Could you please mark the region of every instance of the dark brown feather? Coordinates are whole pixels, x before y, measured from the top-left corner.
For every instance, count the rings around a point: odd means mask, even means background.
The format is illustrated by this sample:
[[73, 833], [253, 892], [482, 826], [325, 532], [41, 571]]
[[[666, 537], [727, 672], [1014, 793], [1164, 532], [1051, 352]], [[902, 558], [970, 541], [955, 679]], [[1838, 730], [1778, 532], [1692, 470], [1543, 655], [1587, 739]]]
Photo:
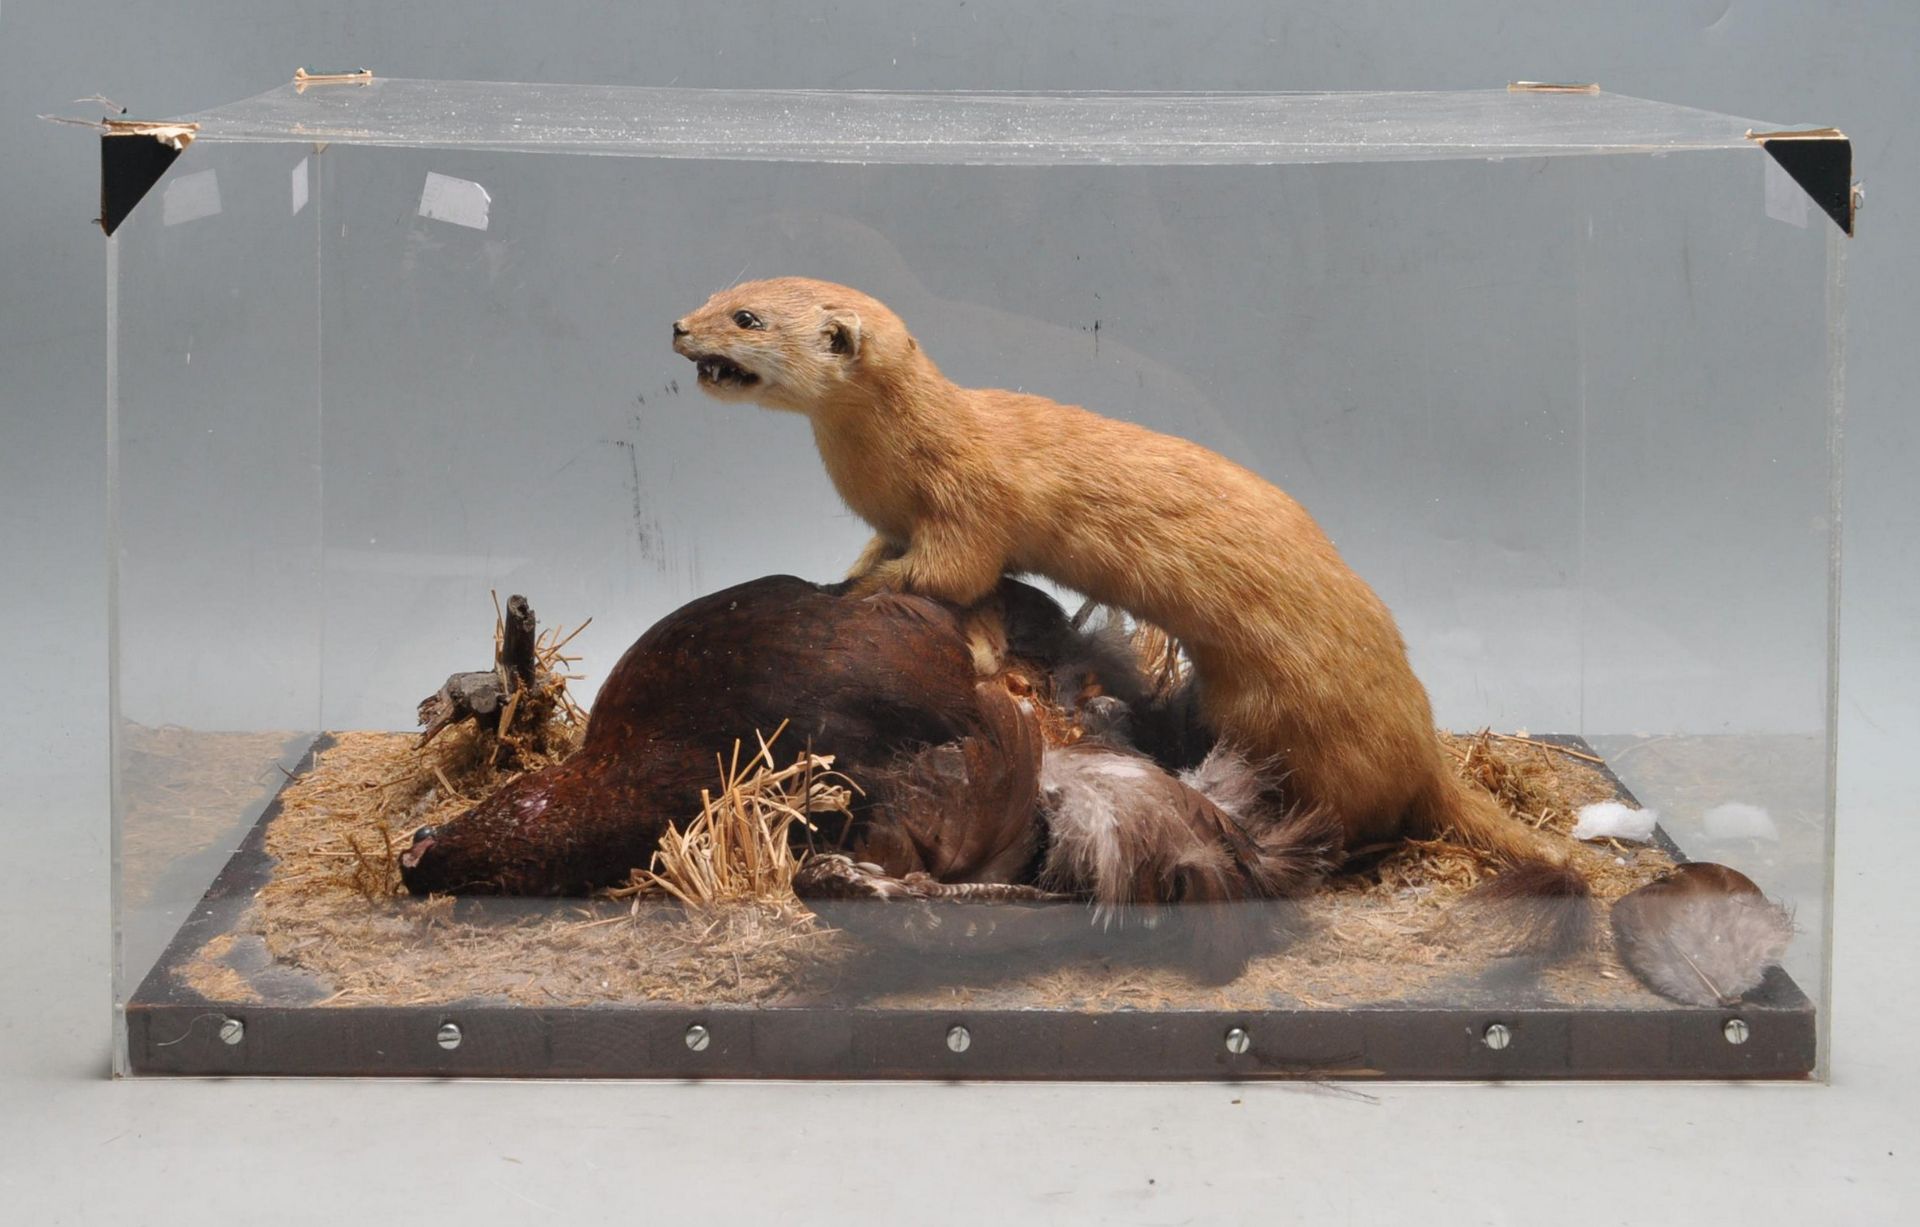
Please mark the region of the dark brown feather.
[[887, 766], [869, 770], [867, 786], [877, 799], [853, 852], [857, 859], [872, 862], [895, 876], [920, 870], [943, 882], [1011, 882], [1028, 868], [1036, 853], [1038, 831], [1034, 816], [1042, 742], [1030, 706], [1013, 698], [997, 683], [980, 683], [973, 689], [979, 729], [973, 735], [906, 753]]

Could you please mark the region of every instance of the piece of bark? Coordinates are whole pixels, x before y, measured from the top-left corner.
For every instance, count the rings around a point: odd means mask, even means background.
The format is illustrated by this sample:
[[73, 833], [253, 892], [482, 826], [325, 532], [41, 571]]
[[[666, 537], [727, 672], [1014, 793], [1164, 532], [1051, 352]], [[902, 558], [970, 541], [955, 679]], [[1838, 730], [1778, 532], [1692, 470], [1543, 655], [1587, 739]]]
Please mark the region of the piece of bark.
[[537, 625], [534, 613], [525, 597], [517, 594], [509, 597], [503, 622], [503, 632], [498, 664], [506, 671], [509, 681], [520, 688], [532, 689], [538, 676], [535, 652], [537, 640]]
[[484, 718], [496, 715], [506, 698], [498, 670], [452, 674], [436, 693], [419, 703], [418, 714], [423, 730], [418, 745], [424, 746], [447, 727], [463, 720]]
[[509, 597], [502, 621], [501, 639], [494, 670], [453, 673], [436, 693], [418, 704], [418, 720], [424, 728], [417, 745], [422, 747], [451, 725], [466, 720], [484, 720], [497, 715], [514, 692], [532, 690], [537, 683], [537, 619], [526, 598], [517, 594]]

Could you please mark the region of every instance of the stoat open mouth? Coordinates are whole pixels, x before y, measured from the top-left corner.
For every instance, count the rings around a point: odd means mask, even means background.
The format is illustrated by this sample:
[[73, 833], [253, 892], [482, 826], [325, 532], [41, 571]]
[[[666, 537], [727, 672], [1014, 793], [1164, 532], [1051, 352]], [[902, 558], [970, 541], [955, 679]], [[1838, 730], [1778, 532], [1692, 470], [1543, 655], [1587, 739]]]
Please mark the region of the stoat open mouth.
[[759, 382], [759, 377], [727, 359], [716, 355], [695, 357], [700, 382], [706, 384], [741, 387], [750, 386]]

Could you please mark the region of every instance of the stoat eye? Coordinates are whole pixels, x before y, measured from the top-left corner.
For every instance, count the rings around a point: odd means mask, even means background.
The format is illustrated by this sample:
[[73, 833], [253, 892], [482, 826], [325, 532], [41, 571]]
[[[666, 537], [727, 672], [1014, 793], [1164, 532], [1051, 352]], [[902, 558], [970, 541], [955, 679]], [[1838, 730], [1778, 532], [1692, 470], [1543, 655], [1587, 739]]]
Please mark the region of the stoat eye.
[[764, 324], [753, 312], [744, 309], [735, 312], [732, 317], [733, 321], [739, 327], [745, 329], [764, 329]]

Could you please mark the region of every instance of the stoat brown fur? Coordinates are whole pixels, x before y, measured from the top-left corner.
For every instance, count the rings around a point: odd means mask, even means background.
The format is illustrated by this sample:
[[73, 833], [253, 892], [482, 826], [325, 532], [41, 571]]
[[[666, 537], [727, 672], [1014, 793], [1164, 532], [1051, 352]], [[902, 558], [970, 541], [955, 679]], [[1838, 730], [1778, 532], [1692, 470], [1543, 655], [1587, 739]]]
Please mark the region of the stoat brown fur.
[[1196, 444], [1034, 395], [962, 388], [947, 380], [892, 310], [859, 291], [815, 280], [783, 278], [736, 285], [674, 324], [674, 349], [698, 364], [700, 387], [716, 397], [804, 414], [839, 495], [878, 533], [852, 569], [859, 588], [906, 590], [966, 605], [990, 593], [1004, 572], [1036, 573], [1158, 625], [1184, 645], [1200, 679], [1203, 710], [1215, 729], [1247, 753], [1281, 761], [1292, 800], [1333, 816], [1351, 848], [1401, 836], [1454, 837], [1517, 862], [1565, 864], [1565, 854], [1505, 813], [1490, 795], [1459, 780], [1437, 741], [1427, 694], [1410, 667], [1404, 643], [1385, 604], [1345, 563], [1317, 523], [1290, 496], [1247, 469]]

